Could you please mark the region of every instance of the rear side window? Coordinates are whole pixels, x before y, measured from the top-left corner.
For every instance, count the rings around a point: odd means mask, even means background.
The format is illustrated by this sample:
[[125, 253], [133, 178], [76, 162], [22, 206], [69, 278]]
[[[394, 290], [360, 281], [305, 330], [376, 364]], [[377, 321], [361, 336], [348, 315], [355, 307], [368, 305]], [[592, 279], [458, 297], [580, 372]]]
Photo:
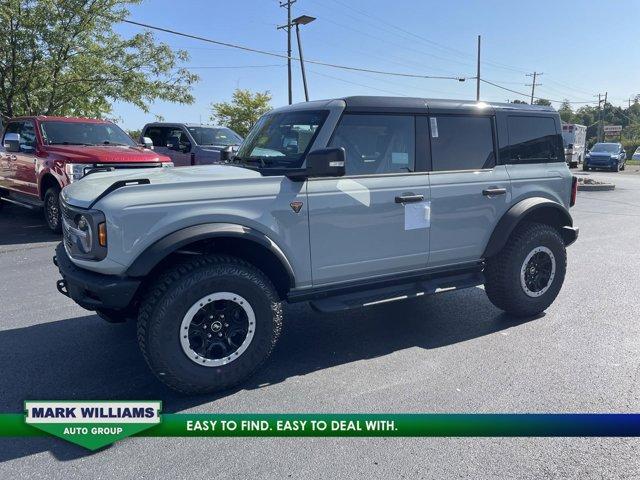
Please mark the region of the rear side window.
[[468, 116], [439, 116], [430, 118], [432, 171], [462, 170], [490, 168], [495, 165], [492, 119], [488, 117]]
[[336, 129], [330, 143], [329, 147], [344, 147], [346, 154], [346, 161], [345, 170], [347, 175], [359, 175], [393, 173], [415, 171], [415, 117], [405, 115], [379, 115], [345, 114]]
[[564, 147], [561, 135], [557, 133], [554, 119], [549, 117], [517, 116], [510, 116], [508, 119], [508, 124], [510, 147], [510, 159], [511, 163], [532, 163], [562, 161], [560, 150]]

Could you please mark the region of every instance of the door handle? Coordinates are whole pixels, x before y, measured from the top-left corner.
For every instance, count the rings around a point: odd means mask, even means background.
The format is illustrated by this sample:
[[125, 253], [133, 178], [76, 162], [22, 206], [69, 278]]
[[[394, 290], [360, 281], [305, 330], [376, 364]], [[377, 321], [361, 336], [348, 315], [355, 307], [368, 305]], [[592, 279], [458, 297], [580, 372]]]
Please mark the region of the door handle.
[[403, 195], [395, 197], [395, 203], [408, 203], [421, 202], [425, 199], [423, 195], [405, 194], [403, 194]]
[[485, 196], [489, 196], [502, 195], [506, 194], [507, 191], [506, 188], [490, 188], [482, 190], [482, 194]]

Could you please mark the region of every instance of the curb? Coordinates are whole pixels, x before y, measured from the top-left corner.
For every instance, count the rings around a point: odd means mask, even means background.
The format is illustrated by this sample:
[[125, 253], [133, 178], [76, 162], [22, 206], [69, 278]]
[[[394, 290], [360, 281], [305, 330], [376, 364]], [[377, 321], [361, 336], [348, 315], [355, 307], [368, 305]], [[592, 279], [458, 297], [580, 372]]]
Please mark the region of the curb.
[[605, 183], [607, 184], [578, 184], [578, 190], [581, 191], [605, 191], [614, 190], [615, 188], [615, 184]]

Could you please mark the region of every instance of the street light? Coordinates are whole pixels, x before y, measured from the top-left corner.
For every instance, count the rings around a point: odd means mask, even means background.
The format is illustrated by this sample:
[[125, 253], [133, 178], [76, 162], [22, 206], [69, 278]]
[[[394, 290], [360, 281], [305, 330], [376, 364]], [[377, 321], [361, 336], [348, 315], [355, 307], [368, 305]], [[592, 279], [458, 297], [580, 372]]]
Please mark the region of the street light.
[[296, 31], [296, 36], [298, 45], [301, 70], [302, 77], [305, 96], [305, 101], [309, 101], [308, 91], [304, 63], [299, 26], [309, 24], [317, 18], [306, 15], [302, 15], [295, 18], [290, 22], [295, 25]]

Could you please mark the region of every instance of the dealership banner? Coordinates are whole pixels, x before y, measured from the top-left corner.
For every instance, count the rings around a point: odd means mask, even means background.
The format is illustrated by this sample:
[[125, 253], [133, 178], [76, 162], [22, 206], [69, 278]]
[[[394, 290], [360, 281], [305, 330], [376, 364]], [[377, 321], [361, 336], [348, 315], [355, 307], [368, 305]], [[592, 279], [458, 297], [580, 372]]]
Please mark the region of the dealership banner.
[[25, 414], [0, 414], [0, 437], [25, 437], [51, 434], [94, 450], [129, 436], [162, 437], [640, 437], [640, 414], [361, 414], [162, 414], [160, 401], [88, 402], [35, 402], [25, 402]]

